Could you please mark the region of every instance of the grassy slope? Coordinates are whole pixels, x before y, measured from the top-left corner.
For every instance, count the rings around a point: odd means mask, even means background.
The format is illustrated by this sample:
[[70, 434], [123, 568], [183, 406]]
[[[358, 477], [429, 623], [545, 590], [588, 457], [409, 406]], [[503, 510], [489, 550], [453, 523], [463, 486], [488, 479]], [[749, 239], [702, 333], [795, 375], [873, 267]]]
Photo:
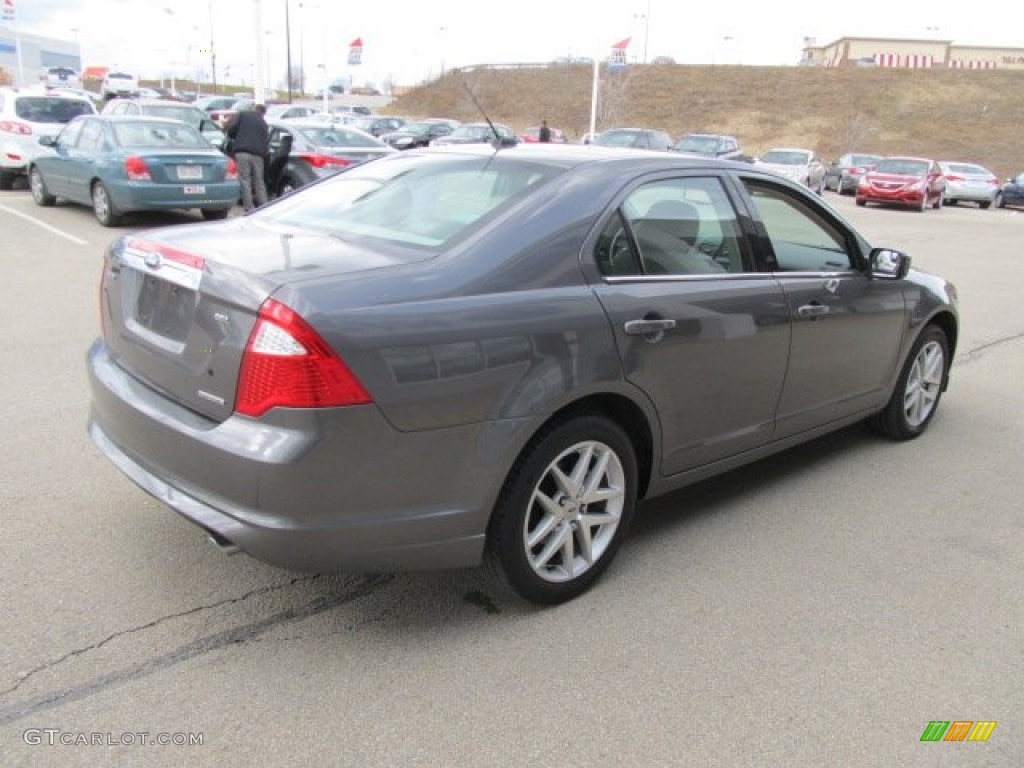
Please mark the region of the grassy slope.
[[[980, 162], [1003, 178], [1024, 171], [1024, 71], [931, 69], [917, 70], [874, 68], [832, 69], [827, 68], [653, 65], [632, 67], [615, 75], [602, 74], [602, 91], [597, 130], [619, 126], [640, 126], [664, 129], [676, 137], [688, 131], [714, 131], [735, 134], [746, 152], [757, 155], [774, 146], [803, 146], [816, 149], [826, 160], [853, 149], [884, 154], [906, 154]], [[443, 78], [400, 96], [387, 111], [394, 114], [449, 117], [467, 121], [482, 119], [463, 85], [465, 80], [493, 121], [506, 123], [517, 131], [545, 119], [575, 139], [588, 129], [591, 105], [592, 69], [587, 66], [553, 66], [547, 69], [452, 71]]]

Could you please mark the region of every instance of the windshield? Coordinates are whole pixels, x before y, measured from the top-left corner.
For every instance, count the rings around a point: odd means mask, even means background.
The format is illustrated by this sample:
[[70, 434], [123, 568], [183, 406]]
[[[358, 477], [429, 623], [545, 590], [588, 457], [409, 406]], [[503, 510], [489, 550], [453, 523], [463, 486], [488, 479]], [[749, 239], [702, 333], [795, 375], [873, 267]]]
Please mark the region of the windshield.
[[638, 134], [632, 131], [619, 131], [613, 130], [604, 132], [598, 136], [594, 143], [603, 146], [634, 147], [637, 140]]
[[927, 173], [929, 168], [928, 161], [898, 158], [888, 158], [881, 161], [876, 164], [874, 171], [878, 173], [887, 173], [905, 175], [923, 175]]
[[772, 150], [761, 157], [761, 162], [766, 163], [785, 165], [805, 165], [809, 163], [810, 159], [810, 153], [802, 151], [780, 150]]
[[115, 137], [122, 147], [141, 148], [200, 148], [209, 149], [209, 143], [196, 129], [183, 123], [159, 122], [133, 122], [118, 122], [113, 124]]
[[882, 157], [871, 155], [854, 155], [850, 158], [852, 166], [864, 166], [876, 164]]
[[145, 114], [163, 118], [179, 120], [195, 127], [199, 127], [201, 121], [207, 117], [202, 111], [197, 108], [185, 105], [168, 104], [164, 105], [147, 105], [144, 109]]
[[284, 226], [315, 230], [346, 240], [368, 237], [411, 246], [438, 247], [458, 237], [495, 211], [508, 206], [515, 199], [560, 173], [562, 169], [555, 165], [511, 160], [498, 156], [432, 156], [402, 157], [375, 161], [331, 177], [253, 215]]
[[712, 136], [684, 136], [678, 143], [675, 148], [680, 151], [685, 151], [712, 154], [716, 152], [719, 143], [717, 138]]

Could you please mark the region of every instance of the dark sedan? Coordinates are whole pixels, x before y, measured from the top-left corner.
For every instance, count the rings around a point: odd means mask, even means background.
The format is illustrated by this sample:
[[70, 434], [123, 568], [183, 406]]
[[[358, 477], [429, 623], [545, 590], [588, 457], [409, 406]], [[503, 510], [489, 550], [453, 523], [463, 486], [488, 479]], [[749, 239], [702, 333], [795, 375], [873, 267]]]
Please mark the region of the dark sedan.
[[52, 206], [58, 198], [91, 206], [97, 219], [105, 226], [115, 226], [128, 212], [182, 209], [198, 209], [206, 219], [224, 219], [240, 195], [235, 162], [213, 147], [196, 128], [180, 121], [141, 116], [90, 115], [76, 118], [56, 137], [42, 137], [39, 142], [52, 150], [35, 157], [29, 169], [29, 184], [34, 201], [41, 206]]
[[498, 123], [479, 122], [462, 124], [449, 134], [432, 140], [431, 146], [460, 145], [468, 144], [489, 143], [503, 145], [514, 145], [517, 141], [515, 134], [508, 126]]
[[100, 450], [133, 481], [206, 531], [214, 542], [292, 569], [365, 571], [486, 565], [488, 571], [528, 600], [554, 604], [580, 595], [606, 570], [626, 534], [637, 503], [862, 420], [896, 441], [917, 438], [933, 422], [959, 337], [955, 290], [941, 278], [912, 270], [904, 252], [873, 247], [831, 208], [800, 186], [750, 165], [661, 153], [564, 145], [499, 148], [483, 145], [401, 152], [338, 174], [236, 220], [125, 235], [108, 246], [100, 289], [104, 332], [87, 353], [92, 399], [89, 433]]
[[1012, 207], [1024, 207], [1024, 172], [1009, 180], [1001, 186], [995, 197], [995, 204], [997, 208]]
[[384, 142], [396, 149], [403, 150], [428, 146], [432, 140], [451, 134], [457, 125], [446, 122], [425, 122], [409, 122], [396, 131], [383, 134], [379, 138]]
[[265, 174], [268, 193], [271, 197], [284, 195], [301, 186], [359, 164], [394, 152], [395, 150], [369, 134], [347, 125], [304, 118], [279, 121], [268, 121], [271, 151]]

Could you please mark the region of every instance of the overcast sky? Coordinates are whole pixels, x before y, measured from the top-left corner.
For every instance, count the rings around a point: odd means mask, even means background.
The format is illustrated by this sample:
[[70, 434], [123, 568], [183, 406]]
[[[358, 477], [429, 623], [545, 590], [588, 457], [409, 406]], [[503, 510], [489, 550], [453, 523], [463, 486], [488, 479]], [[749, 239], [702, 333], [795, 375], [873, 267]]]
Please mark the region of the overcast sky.
[[[824, 44], [846, 35], [952, 40], [964, 44], [1024, 47], [1024, 41], [1002, 14], [989, 12], [990, 4], [938, 3], [930, 0], [864, 0], [846, 4], [816, 0], [707, 0], [699, 3], [682, 0], [441, 0], [385, 2], [338, 0], [262, 0], [263, 30], [261, 35], [249, 15], [257, 0], [15, 0], [21, 30], [80, 40], [85, 64], [125, 68], [151, 78], [201, 69], [209, 78], [211, 29], [217, 55], [218, 81], [252, 81], [260, 44], [274, 84], [282, 82], [285, 65], [285, 7], [289, 2], [293, 67], [302, 63], [311, 79], [326, 66], [332, 77], [351, 77], [357, 83], [391, 79], [400, 84], [414, 84], [448, 67], [479, 63], [546, 61], [565, 56], [606, 56], [612, 43], [631, 37], [627, 51], [630, 61], [669, 55], [679, 63], [760, 64], [797, 64], [805, 37]], [[357, 37], [363, 40], [363, 62], [358, 68], [346, 65], [349, 44]]]

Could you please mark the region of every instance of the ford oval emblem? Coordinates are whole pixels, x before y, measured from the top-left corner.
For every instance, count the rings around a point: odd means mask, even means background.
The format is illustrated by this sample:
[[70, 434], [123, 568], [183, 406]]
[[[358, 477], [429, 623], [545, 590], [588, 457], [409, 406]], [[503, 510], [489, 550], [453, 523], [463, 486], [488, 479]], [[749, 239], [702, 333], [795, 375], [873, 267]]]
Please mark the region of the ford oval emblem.
[[146, 266], [152, 269], [159, 269], [161, 265], [161, 257], [159, 253], [155, 252], [147, 252], [144, 257], [144, 262]]

